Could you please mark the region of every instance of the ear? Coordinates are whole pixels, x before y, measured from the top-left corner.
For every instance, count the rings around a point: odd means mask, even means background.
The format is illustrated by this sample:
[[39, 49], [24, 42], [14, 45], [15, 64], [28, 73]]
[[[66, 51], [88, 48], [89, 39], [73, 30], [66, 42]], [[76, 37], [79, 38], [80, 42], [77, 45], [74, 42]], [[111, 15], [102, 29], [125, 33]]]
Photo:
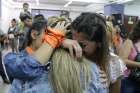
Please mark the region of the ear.
[[32, 30], [31, 35], [31, 36], [34, 41], [37, 37], [37, 31], [36, 30]]

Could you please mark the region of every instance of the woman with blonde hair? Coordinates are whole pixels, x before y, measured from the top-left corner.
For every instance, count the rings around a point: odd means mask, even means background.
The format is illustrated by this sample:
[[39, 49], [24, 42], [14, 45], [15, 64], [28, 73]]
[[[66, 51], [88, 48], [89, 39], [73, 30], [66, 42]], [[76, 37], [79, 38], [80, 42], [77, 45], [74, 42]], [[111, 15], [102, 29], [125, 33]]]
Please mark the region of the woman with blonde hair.
[[[57, 93], [84, 93], [84, 91], [87, 91], [89, 83], [91, 79], [91, 75], [90, 62], [86, 59], [84, 57], [79, 60], [76, 59], [69, 54], [68, 51], [63, 48], [60, 48], [56, 50], [52, 56], [52, 66], [50, 71], [50, 75], [51, 83], [53, 86], [54, 92]], [[64, 20], [67, 24], [68, 23], [70, 22], [66, 19], [62, 17], [50, 17], [48, 20], [48, 26], [52, 26], [51, 27], [55, 26], [58, 22], [63, 22]], [[66, 33], [66, 37], [70, 37], [73, 38], [67, 34]], [[74, 54], [73, 56], [75, 56]]]

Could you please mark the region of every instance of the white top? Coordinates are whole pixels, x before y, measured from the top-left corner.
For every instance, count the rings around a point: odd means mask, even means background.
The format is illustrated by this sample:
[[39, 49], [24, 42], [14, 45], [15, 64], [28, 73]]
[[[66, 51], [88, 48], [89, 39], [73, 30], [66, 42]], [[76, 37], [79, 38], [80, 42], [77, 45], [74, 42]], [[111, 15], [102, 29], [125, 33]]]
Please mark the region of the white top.
[[116, 55], [115, 54], [111, 52], [110, 55], [111, 55], [110, 59], [109, 68], [109, 72], [111, 83], [113, 83], [119, 78], [125, 75], [124, 74], [124, 73], [127, 68], [125, 64], [121, 59], [121, 58]]

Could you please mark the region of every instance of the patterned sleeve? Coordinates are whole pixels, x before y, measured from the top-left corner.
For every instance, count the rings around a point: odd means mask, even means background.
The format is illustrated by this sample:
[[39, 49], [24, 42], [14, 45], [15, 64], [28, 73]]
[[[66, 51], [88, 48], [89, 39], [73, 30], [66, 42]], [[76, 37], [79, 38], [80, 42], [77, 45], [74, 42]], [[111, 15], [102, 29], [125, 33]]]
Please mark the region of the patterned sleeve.
[[91, 71], [92, 75], [91, 80], [88, 87], [88, 90], [85, 92], [83, 93], [97, 93], [99, 85], [98, 80], [99, 82], [98, 75], [99, 77], [98, 73], [97, 69], [98, 71], [98, 69], [96, 65], [97, 64], [92, 63], [94, 64], [91, 64]]
[[112, 53], [111, 54], [109, 66], [109, 72], [111, 83], [112, 83], [116, 82], [118, 78], [120, 78], [124, 76], [124, 73], [127, 68], [123, 61], [116, 55]]
[[9, 53], [5, 56], [4, 61], [5, 65], [8, 75], [14, 78], [23, 79], [27, 79], [25, 80], [30, 79], [31, 79], [35, 78], [39, 76], [43, 73], [43, 66], [36, 61], [34, 57], [27, 55], [26, 56], [14, 54], [15, 53]]

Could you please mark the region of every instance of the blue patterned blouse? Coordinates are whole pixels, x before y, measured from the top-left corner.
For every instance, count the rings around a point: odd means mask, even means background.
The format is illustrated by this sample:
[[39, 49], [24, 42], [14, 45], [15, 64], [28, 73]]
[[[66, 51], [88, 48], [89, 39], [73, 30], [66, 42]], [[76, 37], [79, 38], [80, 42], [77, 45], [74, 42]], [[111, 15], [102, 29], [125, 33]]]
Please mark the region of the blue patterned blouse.
[[[10, 53], [6, 55], [4, 60], [7, 71], [9, 75], [15, 78], [13, 82], [10, 90], [9, 93], [54, 93], [53, 89], [50, 84], [49, 79], [49, 65], [50, 63], [45, 66], [41, 65], [33, 56], [28, 55], [26, 51], [24, 51], [19, 54]], [[99, 79], [99, 69], [96, 64], [92, 63], [91, 64], [92, 72], [92, 76], [93, 76], [90, 83], [88, 88], [86, 92], [85, 90], [84, 93], [108, 93], [108, 88], [104, 88]]]

